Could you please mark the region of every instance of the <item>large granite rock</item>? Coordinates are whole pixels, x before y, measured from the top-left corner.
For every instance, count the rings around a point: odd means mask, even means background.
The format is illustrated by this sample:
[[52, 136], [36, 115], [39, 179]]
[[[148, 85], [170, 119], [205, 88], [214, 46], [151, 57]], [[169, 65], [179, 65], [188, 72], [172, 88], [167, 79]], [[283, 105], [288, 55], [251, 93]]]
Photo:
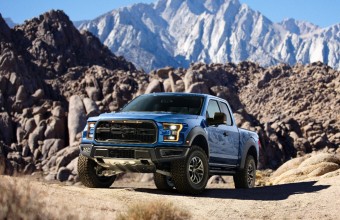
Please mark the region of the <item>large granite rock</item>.
[[81, 132], [84, 128], [86, 124], [86, 113], [82, 100], [79, 95], [75, 95], [70, 97], [69, 106], [68, 122], [69, 140], [70, 145], [72, 145], [76, 140], [77, 142], [76, 138], [77, 134]]

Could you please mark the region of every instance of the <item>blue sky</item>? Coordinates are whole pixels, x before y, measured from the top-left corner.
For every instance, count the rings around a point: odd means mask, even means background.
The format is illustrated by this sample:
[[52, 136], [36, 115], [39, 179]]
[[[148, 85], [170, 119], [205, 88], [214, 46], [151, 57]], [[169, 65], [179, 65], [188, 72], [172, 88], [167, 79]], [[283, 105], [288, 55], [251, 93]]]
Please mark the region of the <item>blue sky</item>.
[[[11, 17], [15, 23], [21, 23], [25, 20], [35, 17], [46, 11], [53, 9], [61, 9], [65, 11], [73, 21], [88, 19], [92, 19], [100, 15], [113, 9], [141, 2], [150, 3], [157, 1], [155, 0], [0, 0], [0, 12], [3, 17]], [[240, 2], [245, 3], [255, 10], [259, 11], [273, 21], [278, 22], [286, 18], [296, 18], [294, 19], [309, 21], [322, 27], [331, 26], [329, 25], [340, 23], [340, 0], [240, 0]]]

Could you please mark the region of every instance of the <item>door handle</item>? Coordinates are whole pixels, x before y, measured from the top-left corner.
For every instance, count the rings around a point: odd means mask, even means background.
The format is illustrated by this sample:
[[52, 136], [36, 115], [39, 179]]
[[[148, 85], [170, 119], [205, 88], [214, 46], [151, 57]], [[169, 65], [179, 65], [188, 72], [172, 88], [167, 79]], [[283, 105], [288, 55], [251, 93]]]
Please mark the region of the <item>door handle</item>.
[[225, 137], [229, 135], [228, 132], [225, 131], [223, 134]]

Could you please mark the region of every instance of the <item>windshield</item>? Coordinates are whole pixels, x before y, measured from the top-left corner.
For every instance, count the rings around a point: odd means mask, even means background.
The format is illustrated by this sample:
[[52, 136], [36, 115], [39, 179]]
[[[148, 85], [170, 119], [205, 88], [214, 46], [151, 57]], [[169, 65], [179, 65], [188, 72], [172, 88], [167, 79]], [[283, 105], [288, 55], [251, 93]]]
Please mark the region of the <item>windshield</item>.
[[162, 112], [179, 114], [183, 114], [200, 115], [202, 106], [204, 98], [199, 96], [175, 96], [161, 95], [153, 96], [149, 95], [147, 96], [140, 96], [134, 100], [121, 110], [123, 112]]

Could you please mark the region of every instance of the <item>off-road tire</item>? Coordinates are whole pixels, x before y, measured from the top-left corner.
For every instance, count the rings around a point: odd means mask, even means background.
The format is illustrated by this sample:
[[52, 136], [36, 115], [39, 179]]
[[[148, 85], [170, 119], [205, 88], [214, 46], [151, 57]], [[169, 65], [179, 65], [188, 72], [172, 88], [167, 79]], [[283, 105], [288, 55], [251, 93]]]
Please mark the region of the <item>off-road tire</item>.
[[110, 177], [104, 176], [98, 176], [95, 169], [98, 165], [96, 162], [82, 155], [80, 155], [78, 159], [78, 172], [81, 183], [82, 182], [84, 186], [92, 188], [108, 188], [112, 185], [115, 180], [116, 176], [108, 176]]
[[235, 188], [244, 188], [249, 189], [247, 188], [252, 188], [255, 186], [256, 172], [256, 165], [254, 157], [251, 155], [247, 155], [244, 168], [236, 173], [233, 177], [235, 185]]
[[[207, 156], [203, 149], [198, 146], [193, 145], [190, 150], [187, 157], [185, 159], [173, 162], [171, 166], [171, 172], [173, 181], [176, 189], [180, 193], [196, 195], [204, 191], [208, 180], [209, 174], [209, 166]], [[203, 167], [196, 170], [202, 170], [203, 174], [201, 180], [196, 183], [191, 178], [193, 172], [189, 173], [189, 169], [190, 164], [194, 164], [195, 160], [199, 162]]]
[[[172, 191], [174, 188], [174, 184], [172, 183], [172, 178], [164, 175], [158, 173], [154, 173], [154, 182], [157, 188], [157, 189], [167, 191]], [[171, 178], [171, 180], [169, 179], [170, 178]]]

